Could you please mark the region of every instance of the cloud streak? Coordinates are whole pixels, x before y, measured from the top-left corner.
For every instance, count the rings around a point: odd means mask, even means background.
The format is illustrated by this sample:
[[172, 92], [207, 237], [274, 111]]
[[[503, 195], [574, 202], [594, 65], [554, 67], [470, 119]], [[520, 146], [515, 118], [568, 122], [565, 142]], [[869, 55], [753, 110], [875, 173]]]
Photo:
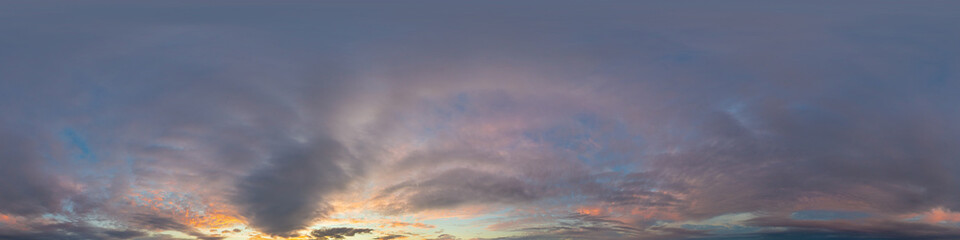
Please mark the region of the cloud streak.
[[373, 229], [359, 228], [351, 228], [342, 227], [338, 228], [332, 228], [316, 229], [310, 232], [310, 236], [320, 239], [343, 239], [346, 237], [351, 237], [355, 235], [362, 234], [369, 234], [373, 232]]

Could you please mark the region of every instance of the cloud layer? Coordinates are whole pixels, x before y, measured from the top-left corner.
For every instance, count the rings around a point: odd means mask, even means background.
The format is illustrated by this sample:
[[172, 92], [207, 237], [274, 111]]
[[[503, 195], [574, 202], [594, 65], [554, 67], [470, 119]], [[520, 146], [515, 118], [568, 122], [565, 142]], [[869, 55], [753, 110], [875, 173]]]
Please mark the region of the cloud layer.
[[960, 4], [945, 2], [776, 3], [753, 1], [677, 3], [477, 2], [357, 3], [159, 2], [103, 2], [83, 3], [9, 2], [0, 11], [0, 73], [0, 239], [179, 239], [348, 238], [361, 235], [383, 239], [825, 239], [847, 238], [950, 239], [960, 234], [960, 149], [958, 54]]

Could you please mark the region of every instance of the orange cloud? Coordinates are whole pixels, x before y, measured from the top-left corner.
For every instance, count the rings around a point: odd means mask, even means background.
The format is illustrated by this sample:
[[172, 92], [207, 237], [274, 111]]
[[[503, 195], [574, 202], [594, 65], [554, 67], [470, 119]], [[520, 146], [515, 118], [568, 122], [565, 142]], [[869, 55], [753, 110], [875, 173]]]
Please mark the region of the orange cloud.
[[2, 226], [8, 228], [23, 230], [27, 229], [28, 227], [23, 223], [24, 219], [21, 217], [13, 216], [4, 214], [0, 214], [0, 226]]
[[931, 211], [926, 212], [921, 215], [921, 220], [928, 223], [954, 222], [960, 222], [960, 213], [949, 210], [942, 207], [938, 207], [930, 210]]
[[435, 228], [435, 226], [427, 224], [421, 223], [411, 223], [394, 221], [385, 224], [379, 225], [382, 227], [389, 227], [393, 228], [406, 227], [427, 228]]
[[[223, 228], [236, 226], [244, 223], [236, 214], [229, 210], [224, 204], [220, 204], [213, 202], [204, 203], [203, 200], [176, 198], [176, 194], [167, 193], [160, 191], [148, 191], [143, 194], [136, 193], [126, 196], [132, 206], [148, 209], [154, 212], [169, 216], [189, 226], [197, 228]], [[164, 195], [172, 195], [174, 199], [168, 198], [164, 199]]]
[[576, 210], [580, 214], [586, 215], [597, 216], [604, 215], [606, 212], [606, 210], [602, 208], [598, 207], [581, 207]]

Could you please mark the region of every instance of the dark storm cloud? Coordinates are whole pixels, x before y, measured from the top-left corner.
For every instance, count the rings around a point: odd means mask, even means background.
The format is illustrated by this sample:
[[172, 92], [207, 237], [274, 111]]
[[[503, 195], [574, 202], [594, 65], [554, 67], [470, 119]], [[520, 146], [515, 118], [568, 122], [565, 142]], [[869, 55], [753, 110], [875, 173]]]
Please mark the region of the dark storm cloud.
[[304, 228], [312, 220], [325, 215], [329, 209], [323, 203], [324, 194], [343, 188], [350, 178], [337, 163], [349, 157], [340, 143], [329, 139], [320, 139], [303, 146], [298, 146], [286, 152], [278, 152], [274, 159], [265, 167], [255, 171], [249, 176], [240, 181], [235, 202], [254, 227], [265, 233], [279, 235]]
[[361, 228], [338, 227], [336, 228], [331, 228], [315, 229], [310, 232], [310, 236], [314, 237], [321, 240], [332, 239], [343, 239], [346, 237], [351, 237], [355, 235], [362, 234], [369, 234], [373, 232], [373, 229]]

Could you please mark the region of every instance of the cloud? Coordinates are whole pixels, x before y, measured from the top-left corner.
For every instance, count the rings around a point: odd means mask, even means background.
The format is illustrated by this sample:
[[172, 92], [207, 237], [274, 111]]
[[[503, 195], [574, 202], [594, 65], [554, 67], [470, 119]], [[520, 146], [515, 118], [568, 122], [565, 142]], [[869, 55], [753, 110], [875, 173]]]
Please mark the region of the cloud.
[[408, 236], [402, 235], [392, 234], [394, 235], [389, 235], [381, 236], [374, 239], [379, 240], [386, 240], [399, 239], [403, 239], [407, 237]]
[[510, 229], [523, 234], [513, 237], [507, 237], [502, 239], [556, 239], [579, 238], [620, 240], [625, 239], [693, 239], [697, 237], [708, 236], [707, 231], [660, 225], [651, 222], [637, 223], [629, 223], [614, 219], [608, 215], [568, 214], [544, 221], [519, 224]]
[[325, 228], [312, 230], [309, 235], [322, 240], [327, 239], [343, 239], [346, 237], [350, 237], [359, 234], [369, 234], [373, 232], [373, 229], [361, 228], [336, 227], [338, 228]]
[[184, 232], [192, 232], [191, 227], [190, 227], [171, 218], [153, 215], [154, 214], [135, 214], [132, 218], [132, 222], [138, 225], [148, 229], [165, 230], [172, 230]]
[[422, 223], [416, 222], [418, 223], [411, 223], [405, 222], [394, 221], [383, 224], [381, 224], [380, 227], [400, 228], [405, 227], [409, 227], [422, 228], [426, 229], [435, 228], [436, 226], [428, 224]]
[[438, 238], [430, 239], [428, 240], [461, 240], [455, 236], [450, 234], [442, 234], [438, 236], [436, 237]]
[[[18, 135], [31, 136], [33, 144], [20, 139], [8, 142], [7, 134], [0, 134], [5, 146], [24, 146], [0, 149], [0, 163], [9, 166], [2, 170], [17, 171], [0, 175], [28, 181], [11, 190], [0, 184], [0, 212], [39, 218], [46, 214], [79, 222], [89, 221], [86, 217], [138, 227], [142, 230], [168, 229], [193, 233], [192, 228], [210, 225], [239, 224], [242, 219], [230, 199], [243, 178], [253, 174], [272, 153], [286, 151], [287, 145], [273, 147], [274, 141], [293, 141], [283, 132], [297, 127], [294, 118], [317, 120], [312, 111], [328, 113], [324, 98], [339, 95], [328, 84], [333, 81], [315, 81], [303, 82], [272, 65], [262, 49], [241, 43], [207, 47], [217, 38], [237, 33], [230, 30], [183, 26], [159, 26], [141, 22], [141, 27], [131, 28], [112, 26], [79, 30], [92, 38], [81, 42], [51, 40], [46, 45], [64, 50], [58, 53], [37, 53], [37, 58], [62, 59], [37, 68], [58, 68], [72, 77], [61, 78], [30, 71], [5, 72], [3, 76], [29, 80], [3, 83], [0, 109], [35, 117], [1, 117], [2, 129], [24, 126]], [[60, 133], [62, 129], [74, 129], [70, 133], [83, 134], [81, 151], [96, 152], [97, 161], [73, 161], [67, 148], [80, 142], [73, 135], [65, 142], [47, 135]], [[317, 102], [301, 108], [296, 106], [301, 95], [291, 92], [271, 93], [271, 83], [304, 83], [297, 88], [312, 94], [301, 100]], [[28, 30], [24, 38], [4, 38], [0, 41], [16, 44], [27, 38], [46, 38]], [[257, 61], [230, 60], [225, 51], [257, 58]], [[315, 200], [316, 189], [303, 189], [309, 193], [299, 195]], [[9, 86], [19, 88], [24, 94], [9, 95]], [[101, 10], [85, 9], [70, 14], [84, 15]], [[0, 55], [2, 62], [25, 52]], [[298, 132], [311, 138], [316, 127]], [[259, 221], [272, 216], [258, 214], [249, 218]], [[98, 51], [104, 45], [119, 51]], [[238, 192], [245, 193], [257, 191], [255, 186]], [[270, 180], [269, 173], [258, 173], [263, 179]], [[131, 214], [136, 215], [137, 223], [128, 222]], [[300, 225], [291, 220], [277, 224]], [[258, 207], [270, 204], [245, 202]], [[260, 80], [267, 75], [272, 79], [269, 83]], [[32, 18], [39, 15], [27, 14], [19, 17]], [[144, 65], [146, 58], [156, 62]], [[149, 22], [157, 19], [149, 18], [138, 18]], [[21, 104], [28, 98], [33, 104]], [[30, 9], [43, 6], [22, 6]], [[16, 205], [5, 209], [6, 204]]]
[[53, 239], [76, 240], [96, 239], [115, 240], [139, 239], [148, 235], [147, 232], [139, 230], [106, 228], [95, 226], [85, 223], [70, 222], [60, 223], [30, 222], [20, 228], [10, 228], [7, 226], [0, 225], [0, 239], [20, 240], [21, 239]]
[[303, 146], [298, 146], [287, 152], [279, 152], [267, 166], [256, 171], [239, 182], [235, 203], [242, 208], [241, 212], [248, 218], [253, 226], [264, 233], [281, 235], [307, 227], [310, 222], [316, 218], [324, 216], [329, 211], [322, 201], [325, 194], [344, 188], [350, 179], [337, 162], [349, 157], [338, 142], [328, 139], [320, 139]]
[[63, 184], [54, 176], [50, 172], [46, 172], [42, 165], [43, 157], [37, 154], [38, 146], [34, 144], [35, 138], [19, 134], [0, 125], [0, 152], [0, 165], [4, 166], [0, 171], [0, 192], [3, 196], [0, 200], [0, 214], [7, 214], [33, 216], [51, 212], [61, 212], [61, 200], [72, 195], [72, 190]]
[[110, 230], [112, 231], [105, 231], [104, 233], [109, 236], [114, 238], [121, 239], [129, 239], [133, 238], [140, 237], [147, 235], [145, 232], [133, 230], [123, 230], [119, 231], [115, 230]]
[[[950, 174], [952, 166], [945, 157], [957, 154], [953, 149], [938, 147], [950, 139], [945, 133], [955, 131], [951, 126], [928, 122], [924, 119], [904, 119], [892, 116], [879, 118], [866, 117], [884, 112], [864, 113], [859, 116], [833, 109], [838, 103], [800, 107], [782, 106], [759, 106], [741, 113], [753, 119], [752, 123], [762, 127], [751, 128], [735, 120], [736, 116], [728, 113], [719, 113], [705, 119], [701, 128], [701, 142], [686, 145], [682, 151], [656, 156], [652, 162], [656, 173], [670, 178], [662, 178], [689, 195], [683, 210], [693, 216], [709, 216], [723, 213], [761, 210], [774, 211], [782, 209], [783, 204], [791, 203], [801, 207], [804, 197], [824, 196], [828, 198], [836, 196], [830, 207], [849, 208], [860, 207], [869, 210], [882, 209], [890, 213], [904, 213], [918, 211], [954, 202], [957, 196], [938, 190], [951, 188], [959, 183]], [[904, 172], [908, 167], [911, 171], [928, 173], [921, 175]], [[929, 127], [936, 128], [942, 131], [918, 130]], [[905, 113], [912, 110], [903, 109], [898, 111]]]
[[[749, 222], [756, 228], [792, 230], [757, 233], [753, 236], [830, 238], [820, 232], [876, 238], [951, 238], [954, 230], [939, 222], [952, 220], [960, 205], [958, 98], [957, 4], [844, 3], [825, 7], [814, 3], [686, 4], [601, 4], [529, 2], [503, 9], [502, 4], [450, 2], [406, 5], [319, 3], [268, 4], [258, 3], [192, 4], [149, 2], [83, 5], [22, 2], [3, 7], [0, 45], [9, 46], [0, 56], [0, 177], [0, 215], [5, 223], [1, 238], [172, 238], [149, 231], [180, 231], [207, 239], [197, 229], [230, 229], [241, 223], [263, 233], [288, 236], [337, 211], [330, 206], [331, 198], [353, 203], [384, 203], [382, 214], [409, 214], [480, 206], [480, 214], [495, 214], [503, 208], [532, 209], [518, 214], [539, 216], [532, 220], [512, 215], [505, 220], [523, 222], [518, 238], [562, 239], [566, 236], [606, 238], [715, 236], [723, 233], [653, 223], [705, 220], [743, 212], [782, 215], [805, 210], [864, 212], [864, 222], [762, 218]], [[91, 219], [119, 226], [110, 230], [91, 227]], [[541, 212], [580, 212], [589, 216], [541, 215]], [[923, 222], [908, 222], [896, 217], [920, 215]]]
[[467, 169], [453, 169], [430, 178], [417, 182], [409, 182], [387, 188], [382, 194], [390, 194], [397, 193], [403, 195], [411, 211], [439, 208], [449, 208], [472, 203], [513, 203], [526, 202], [538, 199], [542, 193], [536, 186], [532, 186], [520, 178], [500, 175]]
[[815, 239], [824, 238], [831, 234], [848, 238], [869, 238], [892, 239], [952, 239], [960, 237], [960, 230], [954, 227], [912, 222], [881, 220], [852, 221], [846, 220], [797, 220], [786, 218], [769, 216], [752, 219], [746, 223], [757, 226], [786, 228], [789, 230], [766, 233], [760, 233], [756, 235], [772, 237], [781, 236], [785, 239], [793, 239], [805, 236]]
[[134, 214], [131, 218], [131, 223], [136, 226], [142, 229], [157, 230], [161, 231], [170, 230], [181, 232], [202, 240], [217, 240], [225, 238], [220, 236], [210, 236], [201, 232], [195, 228], [179, 222], [172, 218], [149, 214], [142, 213], [138, 214]]

